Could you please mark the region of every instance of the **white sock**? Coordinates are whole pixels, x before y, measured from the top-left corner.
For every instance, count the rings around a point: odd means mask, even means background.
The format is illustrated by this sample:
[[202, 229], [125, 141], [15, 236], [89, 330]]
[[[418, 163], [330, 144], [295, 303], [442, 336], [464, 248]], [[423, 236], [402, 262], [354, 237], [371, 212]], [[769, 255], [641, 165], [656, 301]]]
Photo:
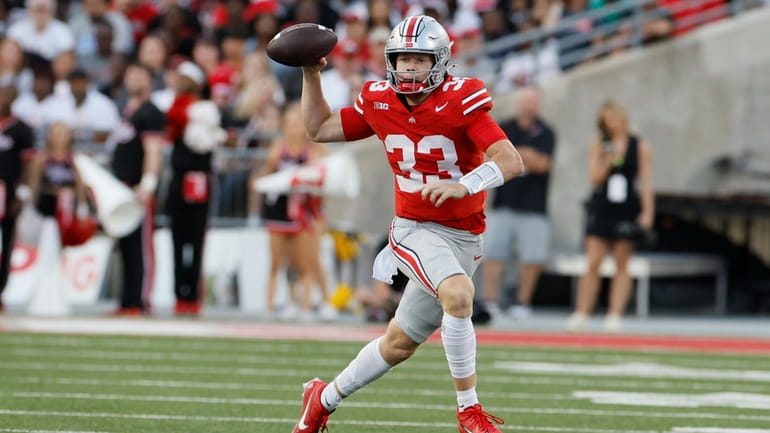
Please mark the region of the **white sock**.
[[[334, 410], [343, 399], [364, 386], [385, 374], [391, 367], [383, 358], [379, 349], [379, 345], [383, 337], [379, 337], [363, 347], [356, 357], [349, 364], [324, 390], [321, 397], [322, 403], [327, 410]], [[342, 396], [337, 393], [336, 388], [342, 393]]]
[[472, 322], [470, 317], [464, 318], [458, 318], [445, 313], [442, 318], [441, 333], [442, 342], [452, 378], [461, 379], [469, 377], [475, 374], [476, 350], [476, 337]]
[[466, 408], [474, 405], [479, 403], [479, 402], [475, 387], [464, 391], [457, 391], [457, 396], [458, 408], [461, 412]]
[[322, 392], [321, 397], [321, 403], [327, 410], [332, 411], [342, 402], [343, 398], [337, 393], [335, 383], [334, 381], [331, 381]]

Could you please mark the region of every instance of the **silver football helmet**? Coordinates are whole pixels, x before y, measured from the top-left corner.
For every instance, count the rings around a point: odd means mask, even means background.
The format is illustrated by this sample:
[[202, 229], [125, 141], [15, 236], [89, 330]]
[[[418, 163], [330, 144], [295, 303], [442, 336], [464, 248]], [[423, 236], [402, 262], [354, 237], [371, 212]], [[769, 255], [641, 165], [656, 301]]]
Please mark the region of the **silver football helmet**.
[[[450, 59], [452, 42], [443, 26], [430, 16], [417, 15], [406, 18], [393, 29], [388, 39], [384, 52], [387, 70], [387, 79], [390, 85], [398, 94], [411, 94], [428, 92], [438, 87], [446, 77]], [[411, 79], [407, 79], [399, 78], [396, 68], [396, 58], [399, 53], [422, 53], [432, 55], [434, 59], [432, 69], [423, 71], [414, 71]], [[416, 75], [429, 71], [427, 78], [417, 82]]]

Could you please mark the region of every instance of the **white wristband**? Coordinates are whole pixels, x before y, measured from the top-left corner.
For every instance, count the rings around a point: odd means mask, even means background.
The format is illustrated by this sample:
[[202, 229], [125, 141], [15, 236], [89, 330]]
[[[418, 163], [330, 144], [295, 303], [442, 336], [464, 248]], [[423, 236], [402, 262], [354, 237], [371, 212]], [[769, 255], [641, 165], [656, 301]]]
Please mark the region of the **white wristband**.
[[475, 194], [481, 191], [499, 186], [501, 186], [504, 182], [504, 177], [498, 165], [493, 161], [488, 161], [480, 165], [470, 172], [466, 174], [459, 179], [459, 183], [465, 186], [468, 190], [470, 195]]
[[156, 190], [158, 183], [158, 179], [157, 175], [147, 172], [149, 173], [144, 173], [141, 179], [140, 183], [140, 187], [144, 190], [149, 192], [153, 192]]

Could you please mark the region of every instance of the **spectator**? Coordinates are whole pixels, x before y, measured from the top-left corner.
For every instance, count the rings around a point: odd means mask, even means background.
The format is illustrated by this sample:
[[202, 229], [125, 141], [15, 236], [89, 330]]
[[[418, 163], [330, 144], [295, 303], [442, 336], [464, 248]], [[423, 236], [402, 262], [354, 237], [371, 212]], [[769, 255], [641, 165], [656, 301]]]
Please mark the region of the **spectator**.
[[680, 36], [689, 32], [701, 25], [719, 20], [728, 15], [728, 12], [725, 0], [704, 0], [700, 1], [680, 0], [660, 0], [659, 5], [671, 13], [675, 22], [674, 36]]
[[221, 45], [222, 59], [208, 77], [208, 82], [211, 94], [211, 99], [221, 107], [227, 107], [232, 104], [235, 94], [235, 88], [241, 79], [241, 71], [242, 71], [246, 54], [245, 50], [247, 38], [247, 34], [243, 29], [231, 28], [224, 31], [221, 40]]
[[344, 9], [336, 28], [335, 32], [340, 39], [352, 39], [362, 44], [366, 43], [368, 30], [368, 13], [365, 3], [358, 1], [352, 3]]
[[60, 54], [74, 49], [74, 39], [72, 31], [64, 22], [57, 20], [54, 16], [56, 4], [53, 0], [26, 0], [27, 15], [11, 26], [8, 30], [7, 36], [19, 42], [26, 52], [37, 54], [50, 61]]
[[162, 154], [164, 142], [165, 116], [149, 99], [152, 88], [153, 70], [146, 66], [136, 62], [127, 67], [123, 85], [128, 98], [122, 110], [121, 122], [110, 137], [114, 150], [112, 156], [112, 169], [117, 179], [134, 190], [137, 199], [143, 206], [145, 212], [143, 221], [134, 231], [119, 239], [118, 244], [123, 270], [122, 293], [120, 306], [115, 313], [119, 315], [139, 315], [150, 311], [149, 297], [154, 279], [154, 258], [153, 240], [155, 212], [155, 195], [159, 180], [163, 158]]
[[[352, 102], [350, 95], [351, 80], [357, 75], [362, 75], [367, 73], [363, 66], [364, 62], [361, 56], [361, 46], [358, 42], [348, 39], [339, 42], [330, 55], [331, 62], [333, 67], [323, 72], [323, 89], [332, 110], [339, 109], [346, 106], [349, 106]], [[364, 81], [380, 79], [372, 75]]]
[[217, 40], [221, 41], [225, 34], [230, 32], [243, 33], [248, 32], [248, 26], [246, 22], [246, 15], [250, 2], [249, 0], [224, 0], [217, 2], [212, 13], [213, 17], [213, 29]]
[[611, 100], [602, 105], [598, 115], [598, 138], [590, 147], [589, 175], [593, 191], [587, 205], [585, 251], [588, 263], [588, 271], [579, 279], [575, 311], [567, 322], [567, 328], [574, 331], [582, 329], [594, 307], [600, 284], [599, 268], [607, 252], [611, 251], [615, 260], [616, 271], [610, 289], [609, 306], [604, 326], [606, 332], [620, 332], [622, 328], [622, 318], [630, 296], [632, 283], [628, 268], [628, 263], [633, 251], [633, 238], [642, 230], [650, 230], [654, 219], [654, 194], [652, 185], [651, 152], [649, 143], [630, 131], [628, 118], [620, 105]]
[[[538, 46], [530, 42], [520, 45], [516, 52], [510, 53], [503, 61], [500, 69], [499, 78], [494, 88], [496, 93], [504, 93], [517, 88], [536, 85], [540, 85], [547, 80], [560, 74], [559, 55], [558, 43], [555, 38], [548, 38]], [[530, 21], [520, 24], [522, 32], [535, 28], [535, 23]]]
[[369, 32], [368, 39], [368, 48], [369, 56], [365, 67], [368, 73], [381, 79], [386, 79], [387, 66], [385, 58], [384, 51], [390, 31], [387, 27], [375, 27]]
[[395, 24], [401, 21], [402, 16], [401, 15], [398, 8], [389, 0], [366, 0], [368, 13], [368, 18], [367, 27], [370, 29], [374, 29], [378, 27], [383, 27], [389, 29], [393, 28]]
[[[278, 274], [287, 263], [298, 274], [299, 296], [300, 307], [302, 311], [301, 318], [308, 320], [313, 317], [312, 288], [317, 285], [321, 290], [322, 310], [325, 314], [335, 309], [327, 303], [329, 293], [326, 284], [326, 279], [319, 261], [319, 249], [320, 235], [323, 231], [321, 208], [321, 197], [302, 192], [286, 194], [265, 193], [262, 203], [262, 214], [265, 227], [269, 233], [270, 239], [271, 263], [268, 278], [266, 309], [267, 316], [272, 317], [275, 313], [275, 298], [278, 282]], [[296, 102], [287, 106], [282, 119], [282, 136], [273, 141], [266, 161], [260, 172], [262, 176], [300, 166], [325, 155], [325, 145], [308, 141], [302, 121], [300, 104]], [[294, 318], [297, 306], [289, 304], [282, 311], [283, 318]]]
[[193, 46], [195, 41], [202, 32], [202, 27], [195, 13], [181, 6], [179, 0], [174, 0], [163, 8], [161, 14], [156, 17], [150, 24], [149, 31], [158, 35], [163, 39], [168, 49], [169, 54], [179, 54], [191, 59]]
[[166, 85], [164, 78], [166, 70], [166, 66], [168, 61], [168, 50], [164, 40], [160, 37], [156, 35], [147, 35], [138, 46], [137, 61], [149, 67], [153, 72], [153, 91], [165, 89]]
[[24, 93], [30, 91], [32, 87], [33, 75], [31, 69], [27, 67], [26, 56], [20, 44], [14, 40], [9, 38], [5, 38], [0, 41], [0, 85], [11, 85], [17, 88], [18, 93]]
[[244, 132], [239, 139], [238, 147], [256, 147], [271, 140], [280, 128], [280, 111], [285, 102], [285, 97], [279, 82], [269, 69], [266, 57], [258, 52], [248, 55], [244, 64], [243, 76], [251, 78], [239, 83], [239, 89], [235, 99], [231, 117], [234, 123]]
[[550, 0], [533, 0], [532, 8], [532, 18], [535, 22], [540, 23], [540, 26], [544, 29], [550, 29], [557, 25], [560, 19], [562, 12], [561, 10], [562, 6], [560, 1]]
[[3, 139], [0, 149], [0, 237], [2, 241], [2, 254], [0, 254], [0, 312], [3, 312], [2, 293], [7, 283], [10, 270], [11, 254], [5, 253], [12, 250], [15, 233], [16, 222], [23, 202], [30, 199], [30, 191], [26, 183], [26, 179], [30, 161], [34, 148], [34, 136], [31, 128], [22, 121], [15, 118], [11, 111], [11, 107], [16, 97], [16, 88], [10, 85], [1, 85], [0, 90], [0, 133]]
[[68, 79], [69, 75], [76, 69], [77, 63], [74, 51], [66, 51], [59, 54], [51, 63], [51, 67], [54, 77], [54, 94], [58, 96], [61, 95], [69, 95], [70, 91]]
[[[508, 21], [503, 10], [497, 7], [497, 0], [478, 0], [475, 5], [476, 10], [481, 20], [481, 31], [484, 42], [492, 41], [503, 37], [512, 34], [513, 30], [512, 26]], [[499, 59], [504, 57], [514, 48], [509, 48], [496, 51], [489, 54], [492, 59]]]
[[90, 24], [94, 30], [94, 36], [96, 40], [96, 50], [87, 54], [79, 54], [77, 60], [78, 66], [84, 70], [93, 81], [94, 86], [104, 93], [109, 95], [114, 83], [120, 78], [125, 67], [126, 57], [124, 54], [114, 51], [113, 36], [113, 28], [109, 21], [103, 18], [97, 18]]
[[21, 119], [36, 131], [39, 136], [43, 136], [42, 129], [44, 125], [45, 107], [48, 100], [52, 97], [54, 88], [53, 73], [48, 69], [40, 68], [34, 75], [32, 90], [19, 95], [14, 102], [12, 108], [14, 115]]
[[185, 61], [178, 66], [175, 98], [166, 115], [168, 137], [174, 142], [171, 157], [172, 176], [168, 191], [167, 204], [173, 243], [175, 296], [177, 300], [174, 311], [179, 315], [199, 315], [201, 310], [202, 281], [201, 276], [204, 239], [207, 227], [211, 194], [212, 162], [213, 150], [225, 141], [225, 132], [219, 128], [219, 111], [213, 103], [202, 100], [201, 90], [207, 80], [203, 71], [191, 61]]
[[92, 55], [99, 50], [96, 23], [102, 20], [106, 21], [112, 29], [111, 51], [125, 56], [133, 52], [133, 36], [131, 25], [125, 15], [118, 10], [111, 10], [109, 0], [82, 0], [82, 10], [74, 15], [69, 21], [69, 26], [72, 30], [75, 41], [75, 48], [77, 56], [81, 58]]
[[136, 47], [148, 33], [149, 24], [160, 14], [153, 1], [147, 0], [115, 0], [114, 3], [116, 10], [122, 12], [128, 20], [133, 31], [133, 41]]
[[285, 24], [291, 24], [307, 22], [317, 23], [329, 28], [334, 29], [340, 17], [339, 13], [332, 8], [328, 1], [321, 2], [316, 0], [298, 0], [291, 5], [286, 9], [285, 20]]
[[88, 219], [90, 212], [87, 200], [86, 188], [79, 175], [73, 160], [73, 132], [69, 126], [61, 122], [56, 122], [49, 127], [44, 150], [36, 154], [30, 168], [30, 178], [29, 183], [33, 199], [36, 204], [36, 209], [43, 217], [56, 218], [61, 236], [67, 227], [72, 225], [74, 221]]
[[119, 124], [119, 114], [115, 103], [109, 98], [91, 87], [88, 76], [83, 70], [77, 69], [69, 74], [68, 79], [69, 89], [68, 93], [55, 94], [53, 98], [46, 103], [44, 111], [44, 124], [50, 124], [57, 122], [64, 122], [73, 130], [74, 138], [76, 142], [104, 142], [111, 132]]
[[279, 32], [281, 24], [277, 15], [279, 7], [277, 2], [273, 0], [263, 0], [252, 3], [250, 10], [252, 18], [253, 40], [249, 41], [247, 48], [247, 52], [252, 53], [261, 54], [267, 58], [269, 62], [269, 66], [279, 81], [287, 99], [292, 100], [298, 99], [301, 91], [301, 73], [298, 68], [283, 65], [266, 57], [266, 47], [270, 40]]
[[457, 58], [455, 67], [452, 71], [453, 75], [464, 77], [475, 77], [481, 79], [488, 87], [493, 88], [496, 82], [496, 66], [492, 60], [483, 52], [483, 39], [477, 22], [471, 22], [454, 28], [454, 34], [456, 38], [455, 43]]
[[563, 59], [562, 64], [563, 68], [567, 69], [578, 65], [585, 61], [594, 58], [590, 52], [590, 48], [592, 44], [591, 33], [594, 27], [593, 21], [589, 18], [582, 16], [587, 10], [587, 0], [565, 0], [564, 6], [562, 12], [561, 21], [569, 21], [569, 27], [558, 32], [558, 37], [560, 52], [559, 57]]
[[509, 311], [514, 318], [523, 319], [531, 316], [531, 303], [542, 268], [547, 260], [550, 231], [547, 215], [547, 200], [552, 158], [555, 150], [556, 136], [553, 130], [541, 117], [541, 95], [538, 89], [530, 86], [518, 91], [516, 117], [501, 125], [509, 139], [518, 149], [527, 170], [524, 175], [515, 178], [498, 188], [492, 202], [486, 239], [485, 260], [483, 264], [483, 273], [485, 284], [484, 294], [488, 309], [493, 316], [498, 312], [499, 293], [507, 265], [514, 249], [519, 263], [519, 279], [516, 301]]
[[210, 77], [215, 71], [219, 65], [221, 55], [219, 46], [213, 37], [203, 37], [196, 40], [193, 50], [192, 61], [198, 65], [203, 70], [207, 77]]
[[676, 23], [672, 14], [667, 9], [658, 7], [657, 2], [652, 1], [644, 4], [644, 9], [646, 18], [642, 24], [642, 35], [643, 43], [648, 44], [668, 39], [673, 36]]

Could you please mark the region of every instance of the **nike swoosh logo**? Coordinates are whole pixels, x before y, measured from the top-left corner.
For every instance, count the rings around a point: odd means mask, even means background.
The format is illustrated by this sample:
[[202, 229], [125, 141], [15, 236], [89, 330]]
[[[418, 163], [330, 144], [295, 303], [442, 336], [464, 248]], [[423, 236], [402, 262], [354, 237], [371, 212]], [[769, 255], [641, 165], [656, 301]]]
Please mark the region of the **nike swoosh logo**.
[[307, 414], [310, 410], [310, 402], [308, 399], [307, 406], [305, 406], [305, 412], [302, 413], [302, 418], [300, 418], [298, 424], [297, 422], [297, 427], [301, 430], [307, 430], [308, 426], [305, 422], [305, 418], [307, 418]]
[[435, 106], [435, 112], [439, 112], [445, 108], [448, 104], [448, 101], [445, 102], [445, 103], [439, 106]]
[[299, 430], [304, 430], [308, 429], [309, 425], [308, 427], [304, 422], [309, 411], [310, 407], [310, 403], [308, 401], [308, 403], [303, 414], [298, 423], [298, 426]]
[[465, 432], [469, 433], [473, 433], [473, 432], [463, 425], [460, 426], [465, 430]]
[[476, 255], [478, 256], [474, 256], [473, 260], [475, 261], [480, 259], [484, 256], [480, 255]]

